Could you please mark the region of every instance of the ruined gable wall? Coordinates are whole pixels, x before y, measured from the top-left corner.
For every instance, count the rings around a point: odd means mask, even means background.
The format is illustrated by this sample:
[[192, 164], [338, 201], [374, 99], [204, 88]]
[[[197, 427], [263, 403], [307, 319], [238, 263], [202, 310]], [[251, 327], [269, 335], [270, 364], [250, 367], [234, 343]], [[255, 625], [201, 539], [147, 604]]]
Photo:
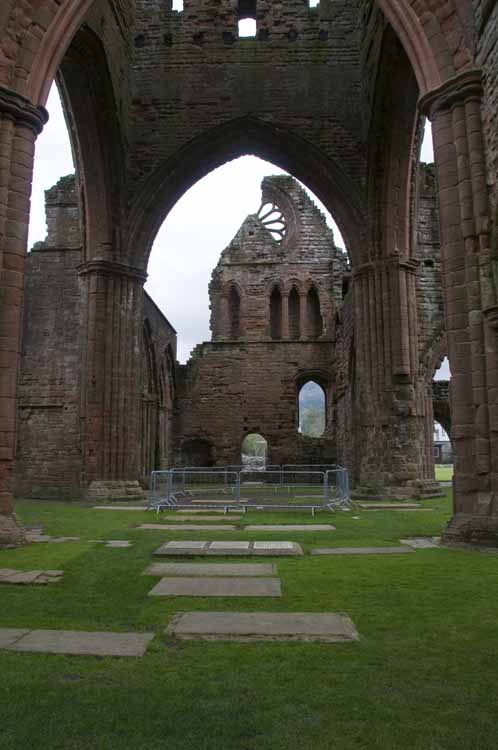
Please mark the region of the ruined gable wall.
[[[211, 327], [214, 340], [230, 338], [227, 297], [230, 287], [235, 286], [240, 296], [240, 335], [247, 340], [258, 340], [271, 337], [269, 309], [271, 291], [276, 285], [280, 289], [284, 308], [288, 305], [288, 296], [293, 288], [299, 291], [301, 312], [303, 316], [301, 335], [307, 337], [305, 316], [306, 296], [312, 286], [319, 294], [324, 337], [334, 337], [334, 311], [342, 303], [342, 280], [349, 267], [346, 254], [335, 246], [333, 232], [327, 225], [325, 218], [298, 182], [288, 175], [265, 178], [262, 184], [264, 214], [273, 203], [283, 213], [287, 232], [282, 242], [275, 240], [256, 215], [248, 217], [231, 243], [222, 253], [219, 263], [213, 272], [210, 287], [211, 313]], [[283, 338], [292, 337], [284, 321], [282, 334]]]
[[[323, 439], [311, 439], [298, 434], [298, 395], [300, 386], [306, 378], [317, 380], [325, 388], [330, 408], [334, 367], [335, 312], [342, 301], [342, 278], [349, 268], [345, 254], [334, 246], [333, 235], [321, 213], [294, 179], [284, 176], [267, 178], [263, 182], [263, 203], [275, 203], [285, 216], [287, 230], [284, 241], [277, 243], [256, 215], [248, 217], [234, 239], [222, 254], [210, 285], [213, 343], [204, 343], [196, 348], [188, 365], [178, 367], [178, 385], [176, 409], [177, 462], [190, 462], [182, 446], [201, 440], [211, 447], [207, 454], [218, 465], [239, 463], [241, 444], [247, 433], [261, 433], [268, 440], [268, 460], [272, 463], [321, 463], [335, 461], [335, 446], [332, 432], [328, 425]], [[319, 294], [323, 326], [322, 335], [313, 335], [309, 321], [308, 292], [312, 284]], [[234, 337], [229, 326], [227, 301], [228, 291], [234, 285], [240, 296], [240, 329]], [[277, 338], [272, 334], [270, 305], [271, 293], [277, 284], [282, 299], [281, 318], [282, 325]], [[292, 288], [300, 291], [300, 338], [289, 323], [288, 296]]]

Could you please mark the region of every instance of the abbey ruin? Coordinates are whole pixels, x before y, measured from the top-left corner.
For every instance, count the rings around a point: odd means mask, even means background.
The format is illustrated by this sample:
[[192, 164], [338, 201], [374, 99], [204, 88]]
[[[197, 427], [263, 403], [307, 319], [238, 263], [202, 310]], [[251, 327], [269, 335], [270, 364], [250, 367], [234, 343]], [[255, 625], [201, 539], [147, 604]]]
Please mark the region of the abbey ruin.
[[[216, 464], [235, 460], [246, 432], [261, 431], [268, 441], [271, 460], [339, 461], [349, 469], [357, 492], [392, 497], [422, 497], [435, 492], [432, 445], [434, 407], [449, 416], [455, 457], [454, 512], [444, 540], [498, 544], [498, 186], [498, 4], [491, 0], [323, 0], [314, 8], [306, 1], [185, 0], [182, 11], [174, 11], [170, 0], [46, 0], [36, 3], [4, 0], [0, 16], [0, 543], [23, 540], [15, 515], [14, 495], [121, 498], [141, 491], [152, 468], [200, 458]], [[211, 281], [212, 340], [201, 345], [186, 366], [176, 366], [176, 332], [143, 290], [151, 247], [158, 230], [177, 200], [211, 169], [243, 154], [257, 154], [293, 175], [315, 193], [338, 222], [348, 254], [338, 251], [321, 215], [293, 179], [269, 178], [263, 184], [263, 204], [274, 206], [282, 221], [272, 233], [264, 212], [249, 217], [222, 256]], [[35, 138], [47, 123], [46, 100], [54, 77], [61, 91], [77, 167], [77, 179], [63, 179], [47, 196], [48, 236], [25, 260]], [[296, 408], [298, 389], [313, 378], [327, 393], [327, 421], [324, 437], [309, 441], [297, 433]], [[433, 398], [433, 374], [446, 355], [453, 371], [449, 398]], [[419, 165], [420, 144], [426, 117], [433, 123], [435, 168]], [[238, 21], [250, 17], [257, 25], [252, 39], [238, 36]], [[249, 363], [257, 361], [269, 386], [261, 393]]]

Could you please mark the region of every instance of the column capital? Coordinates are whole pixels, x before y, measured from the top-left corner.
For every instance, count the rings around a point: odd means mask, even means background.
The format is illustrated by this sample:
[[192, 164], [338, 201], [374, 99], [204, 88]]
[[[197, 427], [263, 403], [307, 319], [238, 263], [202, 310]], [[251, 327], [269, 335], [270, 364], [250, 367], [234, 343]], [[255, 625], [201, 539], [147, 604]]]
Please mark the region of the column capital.
[[143, 284], [147, 279], [147, 272], [143, 269], [112, 261], [100, 260], [92, 260], [78, 266], [78, 272], [80, 276], [90, 275], [115, 276], [120, 276], [130, 278]]
[[48, 121], [48, 113], [44, 107], [40, 106], [36, 106], [25, 97], [15, 92], [0, 85], [0, 117], [9, 118], [16, 124], [28, 127], [37, 135], [41, 133], [45, 125]]
[[437, 112], [450, 109], [455, 104], [466, 100], [471, 97], [481, 99], [483, 91], [483, 74], [481, 68], [472, 68], [450, 79], [437, 88], [423, 96], [419, 101], [418, 106], [421, 113], [431, 120]]
[[395, 269], [402, 270], [408, 273], [415, 274], [420, 264], [420, 260], [413, 258], [406, 259], [396, 255], [385, 258], [381, 258], [352, 268], [352, 273], [353, 279], [372, 273], [377, 269]]

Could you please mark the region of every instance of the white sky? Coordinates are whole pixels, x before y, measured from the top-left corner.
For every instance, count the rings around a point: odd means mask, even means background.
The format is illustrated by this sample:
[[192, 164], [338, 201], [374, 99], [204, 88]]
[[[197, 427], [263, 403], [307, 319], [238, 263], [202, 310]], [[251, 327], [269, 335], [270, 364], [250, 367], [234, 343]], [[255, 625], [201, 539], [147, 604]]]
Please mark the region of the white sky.
[[[283, 174], [282, 170], [255, 157], [247, 156], [226, 164], [212, 172], [190, 189], [178, 202], [168, 216], [157, 236], [149, 262], [147, 290], [178, 332], [178, 360], [184, 363], [195, 345], [210, 339], [208, 285], [212, 271], [217, 263], [221, 252], [229, 243], [248, 214], [257, 212], [261, 202], [260, 183], [268, 174]], [[47, 104], [50, 120], [37, 142], [33, 186], [29, 241], [29, 247], [46, 236], [44, 191], [54, 185], [61, 176], [72, 173], [74, 169], [68, 135], [57, 90], [54, 84]], [[433, 161], [432, 137], [428, 126], [422, 150], [422, 161]], [[344, 247], [342, 237], [332, 219], [321, 203], [311, 194], [314, 200], [326, 216], [327, 222], [332, 228], [338, 245]]]

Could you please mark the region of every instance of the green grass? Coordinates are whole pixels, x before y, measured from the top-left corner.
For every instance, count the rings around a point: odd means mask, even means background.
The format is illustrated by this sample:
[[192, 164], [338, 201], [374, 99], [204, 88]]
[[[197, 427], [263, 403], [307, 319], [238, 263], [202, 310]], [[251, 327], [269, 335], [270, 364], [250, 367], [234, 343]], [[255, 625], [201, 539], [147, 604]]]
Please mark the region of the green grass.
[[[150, 598], [146, 594], [158, 579], [141, 575], [158, 544], [171, 538], [284, 539], [282, 534], [233, 532], [215, 533], [138, 531], [132, 525], [157, 518], [145, 513], [98, 511], [75, 504], [20, 502], [17, 510], [26, 524], [42, 524], [50, 535], [79, 535], [83, 541], [52, 545], [36, 545], [0, 553], [0, 567], [64, 569], [64, 580], [47, 587], [0, 587], [0, 626], [123, 631], [153, 630], [157, 636], [143, 659], [71, 657], [0, 651], [0, 750], [43, 748], [51, 750], [319, 750], [408, 750], [495, 750], [498, 713], [496, 694], [496, 657], [498, 638], [498, 560], [494, 555], [443, 549], [425, 550], [405, 556], [280, 558], [276, 561], [285, 592], [281, 600]], [[362, 638], [353, 644], [235, 643], [176, 642], [163, 633], [173, 613], [190, 610], [289, 611], [330, 611], [350, 614]], [[450, 496], [423, 503], [434, 512], [360, 512], [317, 515], [319, 521], [331, 520], [338, 528], [335, 532], [290, 535], [305, 547], [326, 546], [398, 545], [400, 536], [439, 534], [450, 514]], [[308, 512], [249, 512], [242, 523], [313, 522]], [[110, 549], [88, 542], [100, 538], [128, 538], [136, 543], [130, 549]]]
[[453, 465], [436, 465], [435, 472], [436, 476], [436, 480], [441, 482], [452, 481], [453, 477]]

